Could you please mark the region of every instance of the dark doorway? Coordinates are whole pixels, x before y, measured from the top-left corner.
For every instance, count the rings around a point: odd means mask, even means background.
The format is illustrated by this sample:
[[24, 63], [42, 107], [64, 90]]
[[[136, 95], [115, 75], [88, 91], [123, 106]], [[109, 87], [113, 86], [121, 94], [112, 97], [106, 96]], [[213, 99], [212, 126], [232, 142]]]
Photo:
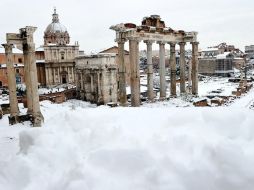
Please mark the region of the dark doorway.
[[2, 81], [0, 81], [0, 87], [2, 87]]
[[63, 75], [62, 78], [62, 83], [65, 84], [67, 83], [66, 75]]

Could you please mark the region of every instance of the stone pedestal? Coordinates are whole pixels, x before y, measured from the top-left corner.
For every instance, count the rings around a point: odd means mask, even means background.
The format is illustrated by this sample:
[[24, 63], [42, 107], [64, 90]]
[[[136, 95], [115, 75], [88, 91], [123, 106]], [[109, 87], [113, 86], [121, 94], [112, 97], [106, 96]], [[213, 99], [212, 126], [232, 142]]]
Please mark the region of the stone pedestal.
[[159, 64], [160, 68], [159, 70], [160, 78], [160, 99], [163, 100], [166, 98], [166, 87], [165, 70], [165, 42], [158, 42], [159, 46], [159, 56], [160, 60]]
[[126, 86], [126, 71], [124, 61], [124, 45], [125, 41], [124, 39], [120, 39], [119, 41], [118, 39], [118, 50], [119, 68], [119, 96], [120, 106], [126, 106], [127, 104]]
[[170, 75], [171, 91], [171, 95], [172, 97], [176, 97], [176, 62], [175, 47], [176, 43], [170, 43]]
[[185, 47], [186, 43], [185, 42], [181, 42], [179, 43], [180, 47], [180, 93], [182, 94], [186, 92], [185, 85]]
[[131, 81], [131, 104], [133, 107], [137, 107], [140, 106], [140, 81], [139, 62], [139, 43], [138, 39], [132, 38], [130, 39], [129, 40], [130, 58], [130, 63]]
[[152, 47], [153, 41], [144, 41], [147, 45], [147, 82], [148, 92], [147, 90], [148, 94], [148, 100], [152, 102], [153, 100], [154, 102], [154, 98], [153, 83], [153, 71], [152, 54]]
[[19, 116], [19, 111], [17, 97], [16, 86], [16, 82], [15, 71], [13, 63], [13, 57], [12, 50], [13, 46], [14, 45], [6, 43], [8, 44], [1, 44], [3, 45], [5, 49], [6, 59], [7, 72], [8, 82], [9, 95], [10, 111], [10, 119], [13, 120], [12, 124], [14, 124], [18, 122], [17, 119], [18, 114]]

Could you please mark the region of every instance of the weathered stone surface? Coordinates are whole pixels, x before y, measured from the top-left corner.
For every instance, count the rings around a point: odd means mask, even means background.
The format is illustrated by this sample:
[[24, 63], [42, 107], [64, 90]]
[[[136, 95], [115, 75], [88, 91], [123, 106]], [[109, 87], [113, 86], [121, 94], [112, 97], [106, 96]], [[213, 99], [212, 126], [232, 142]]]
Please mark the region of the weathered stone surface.
[[5, 44], [1, 44], [4, 46], [6, 55], [7, 72], [8, 80], [9, 95], [10, 109], [10, 117], [13, 117], [14, 119], [14, 124], [17, 123], [16, 118], [17, 115], [19, 115], [19, 111], [17, 98], [16, 85], [16, 80], [14, 67], [13, 62], [13, 56], [12, 52], [13, 44], [8, 44], [9, 43]]
[[86, 56], [81, 56], [76, 58], [76, 67], [75, 72], [77, 80], [76, 83], [77, 89], [77, 93], [80, 99], [94, 103], [99, 105], [104, 104], [111, 102], [117, 103], [117, 72], [116, 55], [101, 54], [96, 55]]

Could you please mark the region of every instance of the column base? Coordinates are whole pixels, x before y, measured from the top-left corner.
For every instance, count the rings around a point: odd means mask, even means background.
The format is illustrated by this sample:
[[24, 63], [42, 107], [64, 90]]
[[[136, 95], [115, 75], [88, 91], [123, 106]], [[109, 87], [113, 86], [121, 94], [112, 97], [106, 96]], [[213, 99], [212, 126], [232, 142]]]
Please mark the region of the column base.
[[170, 95], [170, 97], [171, 99], [176, 98], [177, 98], [177, 95]]
[[166, 97], [161, 97], [160, 96], [159, 101], [165, 101], [166, 99]]
[[119, 103], [119, 106], [124, 107], [128, 107], [129, 105], [127, 102], [125, 103]]
[[19, 120], [18, 116], [17, 115], [15, 116], [10, 116], [8, 117], [9, 123], [9, 125], [14, 125], [18, 123], [20, 123]]
[[33, 127], [41, 127], [42, 123], [44, 122], [44, 118], [42, 114], [40, 113], [42, 112], [38, 112], [38, 113], [33, 114], [32, 123]]

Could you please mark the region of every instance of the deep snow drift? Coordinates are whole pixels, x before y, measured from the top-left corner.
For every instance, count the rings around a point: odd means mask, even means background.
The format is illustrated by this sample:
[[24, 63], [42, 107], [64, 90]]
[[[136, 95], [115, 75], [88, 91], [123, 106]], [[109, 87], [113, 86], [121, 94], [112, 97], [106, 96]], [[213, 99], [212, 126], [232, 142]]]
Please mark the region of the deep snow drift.
[[211, 190], [252, 190], [254, 186], [254, 172], [253, 168], [254, 162], [254, 124], [253, 110], [238, 107], [204, 108], [115, 108], [101, 107], [95, 108], [89, 104], [74, 101], [59, 105], [55, 105], [48, 102], [43, 102], [42, 109], [46, 122], [42, 128], [31, 128], [21, 124], [11, 127], [7, 126], [7, 118], [1, 121], [0, 134], [0, 189], [9, 190], [96, 190]]

